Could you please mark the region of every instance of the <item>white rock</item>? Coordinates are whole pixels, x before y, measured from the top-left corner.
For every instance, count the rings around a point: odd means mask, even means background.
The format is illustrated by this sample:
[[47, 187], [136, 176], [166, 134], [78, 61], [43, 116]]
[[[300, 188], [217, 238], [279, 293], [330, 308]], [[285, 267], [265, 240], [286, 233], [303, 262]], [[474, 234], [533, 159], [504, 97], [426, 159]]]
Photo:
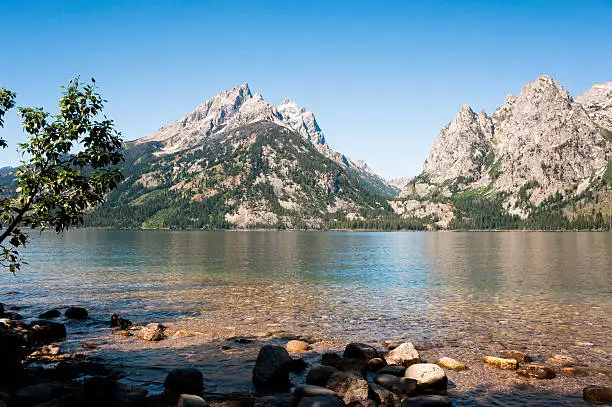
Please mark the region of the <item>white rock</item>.
[[417, 380], [417, 385], [422, 386], [431, 386], [444, 383], [447, 381], [446, 374], [442, 368], [435, 364], [427, 363], [418, 363], [410, 366], [406, 369], [405, 376], [407, 378]]

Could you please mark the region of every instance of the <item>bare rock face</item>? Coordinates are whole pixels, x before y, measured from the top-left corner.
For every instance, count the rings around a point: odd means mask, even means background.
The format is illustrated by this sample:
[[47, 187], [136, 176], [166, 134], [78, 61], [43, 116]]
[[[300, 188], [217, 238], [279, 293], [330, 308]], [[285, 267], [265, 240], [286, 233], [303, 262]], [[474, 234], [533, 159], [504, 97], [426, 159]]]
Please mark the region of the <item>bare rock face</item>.
[[506, 213], [525, 219], [540, 205], [552, 199], [567, 202], [573, 198], [581, 198], [585, 192], [597, 190], [612, 158], [612, 83], [597, 84], [574, 101], [569, 93], [554, 78], [543, 76], [524, 86], [518, 96], [507, 96], [504, 104], [490, 116], [483, 112], [476, 114], [467, 106], [463, 106], [458, 114], [441, 132], [424, 164], [422, 173], [402, 189], [399, 200], [390, 202], [396, 213], [405, 218], [432, 218], [438, 221], [437, 227], [446, 227], [451, 216], [433, 210], [434, 205], [452, 205], [451, 197], [464, 191], [478, 191], [489, 196], [496, 195], [503, 197], [502, 208]]

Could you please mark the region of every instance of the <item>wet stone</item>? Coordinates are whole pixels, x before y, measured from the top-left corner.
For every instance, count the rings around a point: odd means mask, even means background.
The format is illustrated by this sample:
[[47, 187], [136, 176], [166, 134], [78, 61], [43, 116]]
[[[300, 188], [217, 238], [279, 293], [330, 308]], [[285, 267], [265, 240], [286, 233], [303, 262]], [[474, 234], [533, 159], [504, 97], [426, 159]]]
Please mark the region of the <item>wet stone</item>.
[[417, 380], [411, 378], [392, 376], [394, 375], [382, 374], [384, 375], [379, 375], [374, 378], [374, 382], [379, 385], [388, 390], [401, 397], [413, 395], [417, 392]]
[[577, 360], [574, 358], [570, 356], [558, 354], [553, 356], [547, 360], [547, 364], [560, 367], [569, 367], [574, 365], [577, 364]]
[[594, 386], [588, 386], [583, 389], [583, 399], [589, 403], [612, 403], [612, 387]]
[[371, 391], [375, 394], [379, 401], [381, 407], [394, 407], [399, 405], [401, 401], [399, 396], [393, 392], [378, 384], [374, 383], [370, 385]]
[[518, 361], [519, 362], [528, 363], [532, 362], [532, 358], [530, 356], [523, 352], [516, 350], [503, 350], [501, 353], [502, 356], [507, 359], [514, 359]]
[[162, 325], [157, 323], [150, 323], [145, 327], [141, 329], [138, 333], [138, 338], [148, 341], [158, 341], [163, 340], [165, 336], [164, 332], [166, 328]]
[[289, 352], [297, 353], [298, 352], [303, 352], [308, 350], [310, 346], [307, 342], [299, 340], [290, 340], [285, 346], [286, 350]]
[[345, 372], [354, 374], [360, 376], [365, 376], [367, 368], [367, 362], [362, 359], [345, 358], [341, 358], [341, 359], [335, 362], [333, 366], [339, 370]]
[[[346, 405], [340, 398], [334, 397], [318, 396], [313, 397], [304, 397], [299, 400], [297, 407], [346, 407]], [[270, 405], [265, 405], [267, 407]]]
[[56, 309], [52, 309], [52, 310], [47, 311], [39, 315], [38, 318], [43, 319], [52, 319], [60, 317], [61, 315], [60, 311]]
[[202, 398], [198, 396], [190, 394], [181, 394], [178, 399], [177, 403], [177, 407], [209, 407], [209, 404]]
[[292, 364], [292, 360], [288, 353], [284, 347], [269, 345], [265, 345], [260, 349], [253, 371], [253, 382], [260, 393], [288, 391], [290, 387], [289, 374]]
[[125, 330], [130, 328], [134, 325], [133, 324], [130, 320], [123, 318], [121, 316], [117, 314], [113, 314], [111, 317], [110, 324], [111, 328], [116, 328], [121, 330]]
[[378, 358], [373, 358], [367, 361], [367, 369], [374, 372], [379, 370], [386, 366], [388, 366], [387, 365], [384, 359], [377, 357]]
[[79, 307], [70, 307], [65, 310], [64, 316], [69, 319], [84, 320], [88, 318], [88, 312], [85, 308]]
[[441, 357], [437, 362], [438, 365], [447, 369], [457, 371], [467, 370], [467, 366], [464, 364], [452, 358], [448, 357]]
[[310, 385], [300, 385], [295, 388], [294, 392], [295, 398], [308, 397], [322, 396], [329, 397], [339, 397], [339, 395], [334, 391], [330, 389], [320, 386]]
[[334, 366], [336, 362], [337, 362], [342, 359], [341, 356], [336, 353], [331, 352], [327, 352], [322, 355], [321, 359], [321, 363], [324, 365]]
[[485, 356], [482, 360], [486, 363], [504, 370], [516, 370], [518, 366], [518, 362], [514, 359], [509, 359], [501, 358], [490, 356]]
[[526, 377], [538, 379], [551, 379], [556, 376], [554, 371], [550, 368], [544, 365], [536, 364], [524, 364], [517, 370], [517, 374]]
[[27, 338], [35, 342], [48, 343], [59, 341], [63, 341], [66, 337], [66, 329], [64, 324], [43, 320], [38, 321], [34, 321], [27, 325], [27, 328], [30, 332]]

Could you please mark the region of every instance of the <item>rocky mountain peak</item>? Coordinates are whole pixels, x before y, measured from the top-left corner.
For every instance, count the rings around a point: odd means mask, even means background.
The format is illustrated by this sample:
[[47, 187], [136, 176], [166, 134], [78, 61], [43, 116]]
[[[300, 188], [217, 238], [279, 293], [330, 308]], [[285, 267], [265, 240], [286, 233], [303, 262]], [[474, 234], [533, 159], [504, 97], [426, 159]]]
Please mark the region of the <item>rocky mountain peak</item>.
[[576, 102], [583, 106], [597, 124], [605, 129], [612, 131], [612, 82], [606, 82], [608, 83], [595, 84], [586, 92], [579, 96], [576, 100]]

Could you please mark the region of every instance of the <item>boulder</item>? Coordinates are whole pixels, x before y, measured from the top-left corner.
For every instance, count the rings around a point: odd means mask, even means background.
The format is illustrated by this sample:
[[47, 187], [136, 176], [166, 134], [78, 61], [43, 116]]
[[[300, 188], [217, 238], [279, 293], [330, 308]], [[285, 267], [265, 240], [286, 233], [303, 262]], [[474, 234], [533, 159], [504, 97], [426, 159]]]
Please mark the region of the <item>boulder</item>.
[[367, 361], [374, 358], [378, 357], [378, 352], [374, 347], [367, 344], [361, 343], [349, 343], [346, 347], [344, 353], [345, 358], [359, 359]]
[[516, 370], [518, 367], [518, 363], [516, 359], [508, 359], [490, 356], [485, 356], [482, 360], [486, 363], [505, 370]]
[[544, 365], [538, 364], [522, 364], [516, 372], [520, 375], [526, 377], [538, 379], [553, 379], [556, 375], [554, 370]]
[[171, 371], [167, 376], [164, 382], [164, 392], [169, 400], [176, 400], [181, 394], [202, 395], [204, 388], [202, 372], [194, 368], [179, 368]]
[[290, 387], [289, 374], [292, 367], [292, 360], [285, 348], [279, 346], [269, 345], [265, 345], [260, 349], [253, 371], [253, 376], [252, 380], [256, 388], [260, 392], [279, 392], [288, 391]]
[[209, 404], [202, 398], [198, 396], [190, 394], [181, 394], [178, 399], [177, 407], [209, 407]]
[[364, 401], [368, 399], [369, 389], [368, 382], [362, 377], [354, 374], [342, 372], [335, 372], [330, 377], [327, 383], [326, 387], [336, 392], [346, 404], [353, 402]]
[[450, 397], [437, 395], [424, 395], [415, 397], [412, 398], [408, 398], [402, 401], [401, 407], [452, 407], [452, 401]]
[[146, 399], [147, 391], [141, 388], [124, 384], [117, 382], [114, 377], [98, 375], [84, 379], [83, 384], [81, 398], [79, 405], [84, 405], [92, 407], [121, 406], [132, 406], [143, 405]]
[[517, 350], [503, 350], [501, 353], [502, 356], [507, 359], [514, 359], [518, 361], [524, 363], [528, 363], [532, 362], [532, 358], [525, 353]]
[[467, 366], [464, 364], [452, 358], [448, 357], [441, 357], [437, 362], [438, 365], [442, 367], [446, 368], [450, 370], [459, 371], [466, 370]]
[[405, 366], [397, 365], [389, 365], [384, 367], [378, 371], [378, 374], [382, 375], [383, 374], [388, 374], [400, 377], [404, 377], [405, 372], [406, 368]]
[[38, 318], [43, 319], [52, 319], [60, 317], [61, 315], [60, 311], [56, 309], [52, 309], [52, 310], [47, 311], [39, 315]]
[[308, 373], [306, 377], [306, 384], [310, 385], [319, 386], [325, 386], [330, 376], [339, 370], [331, 366], [321, 365], [316, 365], [311, 368]]
[[299, 400], [297, 407], [346, 407], [346, 405], [340, 398], [336, 397], [318, 396], [313, 397], [304, 397]]
[[377, 357], [369, 360], [368, 360], [367, 364], [367, 368], [368, 370], [373, 372], [377, 371], [381, 369], [387, 365], [384, 359]]
[[429, 363], [419, 363], [410, 366], [406, 369], [405, 376], [407, 378], [416, 380], [418, 387], [428, 388], [433, 387], [439, 388], [440, 387], [446, 387], [447, 382], [447, 378], [446, 374], [442, 368], [435, 364]]
[[356, 375], [365, 377], [367, 369], [367, 362], [362, 359], [346, 358], [342, 358], [335, 362], [333, 366], [339, 370], [344, 372], [351, 373]]
[[376, 396], [378, 400], [381, 407], [395, 407], [400, 405], [400, 396], [378, 384], [375, 383], [370, 385], [371, 390]]
[[414, 347], [412, 343], [402, 343], [402, 344], [390, 351], [385, 357], [386, 362], [390, 365], [400, 365], [408, 367], [413, 364], [421, 362], [421, 358], [418, 352]]
[[79, 307], [70, 307], [65, 310], [64, 316], [69, 319], [84, 320], [88, 318], [88, 312], [85, 308]]
[[23, 339], [16, 333], [8, 329], [0, 328], [0, 386], [12, 384], [17, 378], [23, 356], [22, 346], [24, 345]]
[[612, 387], [594, 386], [588, 386], [583, 389], [583, 397], [586, 402], [595, 404], [604, 403], [612, 403]]
[[66, 329], [64, 324], [43, 320], [36, 320], [27, 325], [27, 330], [30, 332], [26, 335], [29, 341], [48, 344], [49, 343], [58, 341], [62, 341], [66, 339]]
[[322, 355], [321, 359], [321, 363], [324, 365], [334, 366], [340, 359], [341, 361], [341, 356], [336, 353], [328, 352]]
[[166, 328], [162, 325], [157, 323], [151, 323], [144, 327], [138, 332], [138, 337], [144, 340], [149, 341], [158, 341], [163, 340], [165, 336], [164, 332]]
[[300, 373], [304, 371], [308, 365], [308, 363], [302, 358], [298, 358], [296, 359], [292, 359], [291, 368], [291, 372], [298, 373]]
[[130, 328], [134, 325], [133, 324], [130, 320], [122, 318], [121, 316], [117, 314], [113, 314], [111, 317], [110, 324], [111, 328], [117, 328], [121, 330], [125, 330]]
[[417, 390], [417, 380], [411, 378], [401, 377], [394, 376], [394, 375], [383, 374], [375, 377], [374, 382], [379, 385], [388, 390], [401, 397], [410, 396], [415, 394]]
[[33, 406], [47, 402], [63, 395], [69, 390], [66, 384], [57, 382], [46, 382], [20, 388], [15, 395], [15, 405], [22, 406]]
[[310, 346], [307, 342], [299, 340], [290, 340], [285, 346], [285, 347], [288, 352], [298, 353], [299, 352], [303, 352], [308, 350]]

